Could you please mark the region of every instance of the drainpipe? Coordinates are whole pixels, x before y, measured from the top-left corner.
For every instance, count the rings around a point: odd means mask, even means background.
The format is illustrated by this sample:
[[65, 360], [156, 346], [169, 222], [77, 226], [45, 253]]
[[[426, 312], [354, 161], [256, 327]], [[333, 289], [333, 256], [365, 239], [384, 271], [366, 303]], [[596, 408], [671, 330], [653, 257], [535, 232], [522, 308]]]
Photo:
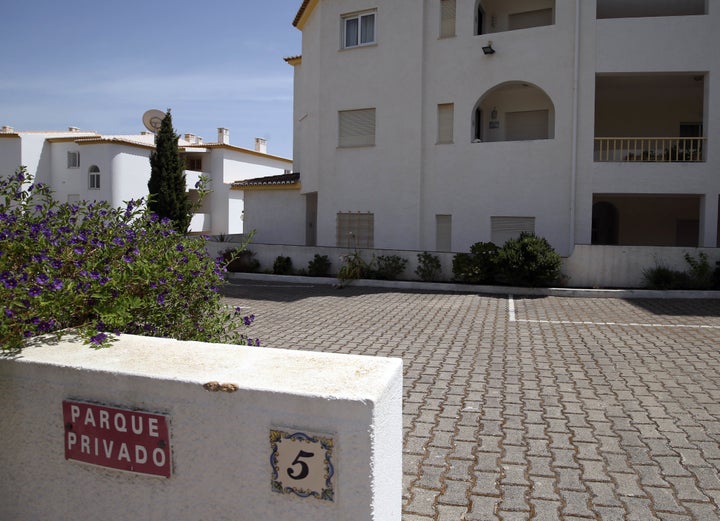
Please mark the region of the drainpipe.
[[575, 235], [576, 191], [578, 167], [578, 143], [579, 91], [579, 65], [580, 43], [580, 20], [581, 22], [580, 10], [581, 0], [576, 0], [575, 5], [576, 12], [575, 21], [574, 48], [574, 63], [572, 121], [571, 166], [570, 193], [569, 224], [569, 252], [568, 257], [572, 255], [575, 245]]

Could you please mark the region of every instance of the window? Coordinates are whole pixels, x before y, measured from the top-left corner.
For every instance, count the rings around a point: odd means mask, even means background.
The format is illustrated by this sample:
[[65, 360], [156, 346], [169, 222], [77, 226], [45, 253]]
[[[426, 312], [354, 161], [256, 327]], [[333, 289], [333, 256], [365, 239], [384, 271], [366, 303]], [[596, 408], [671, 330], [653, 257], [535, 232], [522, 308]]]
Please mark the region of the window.
[[185, 159], [186, 166], [186, 170], [197, 171], [202, 171], [202, 158], [197, 158], [189, 157]]
[[343, 48], [350, 48], [375, 43], [375, 12], [365, 13], [343, 17]]
[[535, 233], [535, 217], [513, 217], [495, 216], [491, 218], [491, 242], [501, 247], [507, 240], [518, 238], [522, 232]]
[[452, 251], [451, 247], [452, 241], [451, 242], [452, 232], [452, 215], [446, 215], [436, 214], [436, 251], [443, 251], [447, 252]]
[[437, 144], [446, 144], [453, 143], [454, 108], [454, 103], [438, 104], [438, 131]]
[[440, 0], [441, 21], [440, 28], [440, 38], [456, 37], [456, 0]]
[[100, 172], [99, 168], [95, 165], [94, 165], [89, 168], [88, 172], [89, 178], [88, 177], [89, 185], [89, 189], [93, 190], [100, 189]]
[[336, 241], [338, 247], [355, 248], [372, 248], [374, 243], [374, 214], [370, 213], [356, 212], [338, 212], [337, 217], [336, 230], [337, 234]]
[[376, 109], [370, 109], [339, 111], [339, 147], [348, 147], [371, 146], [375, 146], [375, 131]]
[[80, 153], [77, 151], [67, 151], [67, 168], [71, 168], [75, 169], [80, 167]]

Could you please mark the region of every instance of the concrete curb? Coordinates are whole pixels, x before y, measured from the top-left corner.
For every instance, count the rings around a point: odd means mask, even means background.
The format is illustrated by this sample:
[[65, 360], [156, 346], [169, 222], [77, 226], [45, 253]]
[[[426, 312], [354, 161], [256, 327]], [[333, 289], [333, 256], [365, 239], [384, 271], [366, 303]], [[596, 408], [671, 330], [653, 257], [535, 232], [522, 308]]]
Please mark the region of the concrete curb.
[[[439, 282], [397, 281], [358, 279], [346, 285], [351, 286], [411, 290], [500, 295], [549, 296], [583, 298], [653, 299], [720, 299], [720, 291], [668, 290], [624, 289], [545, 288], [514, 287], [506, 286], [475, 285]], [[226, 274], [226, 279], [231, 282], [241, 280], [262, 281], [280, 283], [305, 284], [334, 286], [338, 285], [338, 279], [331, 277], [317, 277], [277, 275], [258, 273], [242, 273], [234, 272]]]

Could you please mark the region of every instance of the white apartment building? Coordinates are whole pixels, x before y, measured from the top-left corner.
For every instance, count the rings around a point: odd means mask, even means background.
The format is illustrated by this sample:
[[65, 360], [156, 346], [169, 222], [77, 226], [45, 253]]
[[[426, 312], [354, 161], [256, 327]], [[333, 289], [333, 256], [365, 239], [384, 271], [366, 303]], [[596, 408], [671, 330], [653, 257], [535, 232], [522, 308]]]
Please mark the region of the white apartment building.
[[562, 256], [570, 256], [578, 245], [717, 247], [720, 186], [720, 147], [715, 143], [720, 125], [720, 4], [702, 0], [304, 0], [293, 23], [302, 33], [302, 55], [287, 59], [295, 71], [294, 130], [294, 164], [303, 184], [297, 187], [295, 215], [305, 216], [305, 230], [283, 238], [287, 244], [439, 251], [466, 251], [476, 241], [502, 242], [524, 230], [548, 239]]
[[[25, 165], [37, 181], [46, 183], [52, 187], [56, 198], [61, 201], [89, 200], [108, 201], [112, 206], [119, 207], [126, 201], [147, 196], [151, 170], [149, 158], [154, 148], [154, 133], [144, 132], [134, 135], [101, 135], [94, 132], [84, 132], [74, 127], [62, 132], [16, 132], [12, 127], [0, 127], [0, 175], [6, 175], [15, 171], [21, 165]], [[218, 128], [218, 142], [204, 143], [202, 138], [192, 134], [184, 134], [178, 142], [181, 153], [185, 160], [187, 186], [191, 197], [197, 197], [195, 186], [202, 173], [209, 178], [211, 191], [193, 218], [190, 228], [191, 232], [211, 234], [239, 234], [244, 232], [244, 193], [230, 190], [232, 183], [245, 179], [281, 174], [292, 169], [292, 160], [267, 154], [266, 140], [257, 138], [254, 149], [247, 149], [231, 145], [227, 128]]]

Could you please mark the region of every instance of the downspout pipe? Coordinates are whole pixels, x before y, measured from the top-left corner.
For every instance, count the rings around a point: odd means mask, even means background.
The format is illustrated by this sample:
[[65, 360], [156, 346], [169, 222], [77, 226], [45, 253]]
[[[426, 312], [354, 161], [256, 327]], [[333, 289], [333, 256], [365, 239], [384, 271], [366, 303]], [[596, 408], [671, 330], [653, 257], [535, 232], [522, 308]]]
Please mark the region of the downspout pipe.
[[570, 196], [569, 219], [569, 250], [568, 257], [572, 255], [575, 245], [575, 231], [577, 175], [578, 175], [578, 129], [579, 107], [579, 68], [580, 46], [580, 25], [581, 19], [580, 12], [581, 0], [576, 0], [575, 5], [574, 51], [573, 91], [572, 112], [571, 162]]

